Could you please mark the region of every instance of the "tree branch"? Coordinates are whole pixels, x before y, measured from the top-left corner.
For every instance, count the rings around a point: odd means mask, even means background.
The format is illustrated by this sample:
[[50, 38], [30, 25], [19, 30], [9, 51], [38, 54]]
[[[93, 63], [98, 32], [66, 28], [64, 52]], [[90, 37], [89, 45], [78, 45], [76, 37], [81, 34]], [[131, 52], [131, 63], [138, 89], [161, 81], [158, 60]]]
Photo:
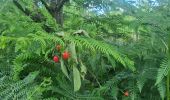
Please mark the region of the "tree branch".
[[[30, 17], [33, 21], [37, 23], [38, 22], [43, 22], [41, 21], [45, 20], [42, 14], [38, 12], [35, 12], [37, 13], [32, 15], [32, 13], [28, 10], [30, 9], [24, 8], [23, 8], [19, 2], [17, 1], [19, 0], [13, 0], [13, 3], [17, 6], [15, 7], [19, 7], [17, 8], [22, 11], [26, 16], [30, 16]], [[48, 26], [44, 24], [42, 27], [46, 32], [53, 32], [54, 30]]]
[[30, 11], [29, 10], [25, 8], [25, 9], [19, 4], [18, 0], [13, 0], [13, 2], [25, 15], [29, 16], [30, 15]]

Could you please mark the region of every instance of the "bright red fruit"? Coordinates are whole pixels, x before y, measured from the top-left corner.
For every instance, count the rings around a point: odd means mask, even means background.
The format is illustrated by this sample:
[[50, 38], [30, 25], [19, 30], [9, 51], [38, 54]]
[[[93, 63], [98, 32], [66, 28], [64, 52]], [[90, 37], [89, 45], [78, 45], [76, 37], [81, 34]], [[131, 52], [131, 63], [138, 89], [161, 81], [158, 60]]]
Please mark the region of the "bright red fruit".
[[61, 47], [61, 45], [57, 45], [56, 47], [57, 51], [60, 51]]
[[127, 90], [125, 93], [124, 91], [124, 96], [129, 96], [129, 92]]
[[62, 55], [62, 57], [65, 61], [66, 60], [70, 57], [70, 54], [69, 53], [65, 51]]
[[58, 61], [59, 63], [59, 57], [58, 56], [54, 56], [53, 59], [53, 61], [57, 63]]

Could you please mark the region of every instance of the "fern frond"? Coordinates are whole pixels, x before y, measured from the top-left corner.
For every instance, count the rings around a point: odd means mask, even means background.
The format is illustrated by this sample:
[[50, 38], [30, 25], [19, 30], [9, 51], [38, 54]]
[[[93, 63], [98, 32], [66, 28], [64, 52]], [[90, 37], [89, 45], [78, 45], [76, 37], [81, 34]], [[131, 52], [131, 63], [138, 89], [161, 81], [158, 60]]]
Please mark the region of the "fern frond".
[[130, 81], [131, 85], [130, 83], [130, 91], [129, 89], [130, 93], [130, 96], [131, 100], [136, 100], [138, 97], [137, 90], [138, 92], [137, 87], [135, 84], [135, 81], [133, 79], [131, 83]]
[[[24, 87], [27, 87], [27, 85], [30, 85], [34, 80], [38, 74], [38, 72], [34, 72], [30, 74], [23, 80], [19, 80], [21, 81], [16, 82], [11, 79], [9, 80], [8, 78], [8, 81], [4, 80], [5, 81], [1, 81], [1, 83], [9, 85], [3, 88], [1, 88], [0, 97], [4, 99], [4, 100], [8, 100], [14, 98], [16, 99], [21, 96], [25, 95], [26, 98], [27, 92], [30, 90], [26, 90], [28, 89]], [[25, 88], [24, 92], [23, 90]]]
[[77, 37], [79, 36], [74, 37], [68, 36], [70, 37], [65, 37], [65, 40], [72, 42], [73, 42], [78, 46], [82, 47], [87, 48], [94, 52], [95, 51], [99, 51], [103, 53], [103, 54], [110, 55], [119, 62], [125, 67], [127, 67], [133, 71], [135, 70], [134, 66], [134, 62], [127, 58], [125, 55], [121, 54], [112, 46], [103, 42], [95, 40], [96, 39], [89, 38]]
[[147, 80], [147, 78], [145, 77], [140, 77], [139, 79], [138, 77], [137, 83], [137, 87], [138, 87], [140, 92], [141, 92], [144, 85]]
[[160, 95], [163, 100], [165, 98], [166, 88], [164, 81], [159, 83], [158, 83], [157, 87]]
[[23, 70], [24, 66], [23, 68], [23, 61], [31, 58], [31, 57], [35, 57], [30, 53], [22, 53], [18, 55], [17, 55], [13, 62], [14, 66], [13, 64], [13, 77], [16, 81], [18, 78], [19, 73]]
[[155, 84], [157, 85], [159, 83], [163, 80], [163, 78], [167, 76], [170, 69], [170, 60], [167, 58], [165, 58], [162, 62], [159, 69], [158, 68], [158, 72], [156, 82]]

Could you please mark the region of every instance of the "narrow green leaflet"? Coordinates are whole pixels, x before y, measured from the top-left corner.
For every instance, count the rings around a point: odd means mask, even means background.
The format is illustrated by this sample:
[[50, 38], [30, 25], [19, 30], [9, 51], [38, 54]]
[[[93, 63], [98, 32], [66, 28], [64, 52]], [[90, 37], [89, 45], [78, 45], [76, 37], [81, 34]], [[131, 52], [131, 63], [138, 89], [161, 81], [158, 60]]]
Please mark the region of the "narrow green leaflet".
[[61, 64], [61, 69], [65, 76], [69, 79], [70, 79], [68, 73], [68, 72], [65, 65], [64, 64], [64, 63], [62, 59], [60, 60]]
[[71, 54], [71, 58], [77, 63], [78, 63], [77, 58], [77, 56], [75, 46], [75, 42], [74, 44], [73, 42], [69, 44], [69, 50]]
[[81, 86], [81, 82], [80, 73], [78, 69], [76, 68], [78, 67], [73, 66], [73, 73], [74, 87], [74, 91], [78, 91], [79, 90]]

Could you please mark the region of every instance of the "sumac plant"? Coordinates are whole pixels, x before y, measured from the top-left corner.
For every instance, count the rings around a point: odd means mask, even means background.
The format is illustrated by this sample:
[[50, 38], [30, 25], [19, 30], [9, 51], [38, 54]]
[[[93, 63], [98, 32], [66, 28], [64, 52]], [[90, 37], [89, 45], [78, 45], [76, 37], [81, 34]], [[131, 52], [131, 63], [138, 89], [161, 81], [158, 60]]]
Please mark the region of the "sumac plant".
[[131, 1], [127, 0], [0, 0], [0, 100], [156, 100], [165, 99], [169, 100], [170, 96], [169, 83], [170, 69], [168, 36], [170, 32], [170, 16], [169, 0], [152, 0], [148, 1], [144, 0]]

